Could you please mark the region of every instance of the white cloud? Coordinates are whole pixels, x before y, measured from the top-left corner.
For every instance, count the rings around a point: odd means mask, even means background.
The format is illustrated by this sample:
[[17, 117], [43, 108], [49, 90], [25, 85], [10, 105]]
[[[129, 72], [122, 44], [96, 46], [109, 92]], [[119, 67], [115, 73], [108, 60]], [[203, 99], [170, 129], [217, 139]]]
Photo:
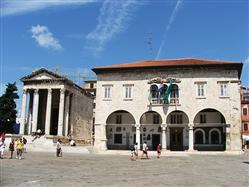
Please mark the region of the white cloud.
[[98, 1], [99, 0], [0, 0], [0, 5], [1, 15], [3, 16], [19, 14], [24, 13], [41, 10], [50, 7], [57, 6], [76, 5], [82, 5]]
[[41, 47], [49, 48], [51, 49], [58, 50], [62, 49], [62, 47], [57, 39], [53, 37], [53, 35], [46, 26], [40, 26], [39, 24], [36, 26], [32, 26], [31, 28], [32, 36]]
[[169, 29], [170, 31], [171, 25], [174, 21], [178, 11], [179, 11], [180, 8], [183, 2], [183, 0], [178, 0], [176, 3], [175, 7], [170, 17], [169, 23], [168, 24], [166, 28], [167, 32]]
[[159, 59], [161, 52], [161, 51], [165, 44], [166, 40], [166, 35], [169, 30], [170, 30], [171, 26], [174, 21], [177, 14], [179, 10], [180, 9], [183, 2], [183, 0], [178, 0], [176, 3], [175, 7], [172, 13], [171, 14], [169, 21], [166, 27], [165, 33], [163, 39], [161, 43], [155, 59]]
[[96, 28], [86, 36], [87, 42], [88, 44], [86, 48], [91, 49], [92, 49], [97, 52], [102, 51], [104, 47], [105, 44], [109, 41], [115, 36], [126, 28], [128, 23], [131, 19], [131, 14], [138, 3], [138, 0], [128, 0], [124, 1], [118, 0], [112, 1], [114, 0], [105, 0], [100, 10], [100, 14], [97, 20], [98, 22]]

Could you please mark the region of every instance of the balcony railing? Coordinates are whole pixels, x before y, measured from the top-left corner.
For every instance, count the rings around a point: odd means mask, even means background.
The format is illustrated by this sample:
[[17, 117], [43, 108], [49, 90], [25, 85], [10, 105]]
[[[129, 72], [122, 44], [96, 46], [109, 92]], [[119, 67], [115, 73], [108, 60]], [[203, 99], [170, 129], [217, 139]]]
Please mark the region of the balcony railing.
[[[155, 105], [159, 105], [164, 103], [163, 98], [158, 99], [160, 98], [151, 98], [151, 104]], [[169, 101], [170, 106], [171, 105], [175, 105], [179, 104], [179, 98], [170, 98]]]

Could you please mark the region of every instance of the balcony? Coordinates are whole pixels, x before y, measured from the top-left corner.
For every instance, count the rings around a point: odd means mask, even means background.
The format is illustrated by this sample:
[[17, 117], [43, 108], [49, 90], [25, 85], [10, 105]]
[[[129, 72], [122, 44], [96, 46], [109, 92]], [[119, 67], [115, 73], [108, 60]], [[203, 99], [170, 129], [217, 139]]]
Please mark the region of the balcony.
[[[158, 99], [160, 98], [151, 98], [150, 103], [153, 105], [160, 105], [164, 104], [163, 98]], [[172, 105], [179, 105], [179, 98], [169, 98], [169, 104]]]

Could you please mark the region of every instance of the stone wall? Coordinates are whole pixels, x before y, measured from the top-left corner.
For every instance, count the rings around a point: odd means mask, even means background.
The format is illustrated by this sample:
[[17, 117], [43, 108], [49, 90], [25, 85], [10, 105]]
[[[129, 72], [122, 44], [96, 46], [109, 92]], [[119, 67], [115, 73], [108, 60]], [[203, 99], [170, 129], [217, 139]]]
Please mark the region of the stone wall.
[[72, 137], [78, 141], [83, 141], [86, 143], [91, 143], [92, 139], [92, 128], [93, 108], [93, 98], [90, 97], [79, 91], [75, 89], [72, 96], [71, 101], [71, 102], [70, 124], [72, 133]]

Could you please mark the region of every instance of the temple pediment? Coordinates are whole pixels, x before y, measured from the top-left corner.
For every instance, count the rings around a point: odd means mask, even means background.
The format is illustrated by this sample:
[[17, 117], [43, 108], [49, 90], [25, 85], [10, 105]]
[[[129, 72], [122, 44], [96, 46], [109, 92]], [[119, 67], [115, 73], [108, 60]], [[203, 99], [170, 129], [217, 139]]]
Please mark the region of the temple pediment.
[[50, 79], [48, 80], [55, 79], [57, 78], [53, 76], [46, 73], [41, 73], [43, 74], [39, 74], [31, 78], [33, 80], [47, 80]]
[[59, 80], [66, 79], [66, 78], [54, 72], [48, 70], [44, 68], [42, 68], [38, 70], [33, 72], [29, 75], [26, 76], [21, 79], [23, 82], [28, 81], [33, 81], [38, 80], [36, 81], [45, 80]]

